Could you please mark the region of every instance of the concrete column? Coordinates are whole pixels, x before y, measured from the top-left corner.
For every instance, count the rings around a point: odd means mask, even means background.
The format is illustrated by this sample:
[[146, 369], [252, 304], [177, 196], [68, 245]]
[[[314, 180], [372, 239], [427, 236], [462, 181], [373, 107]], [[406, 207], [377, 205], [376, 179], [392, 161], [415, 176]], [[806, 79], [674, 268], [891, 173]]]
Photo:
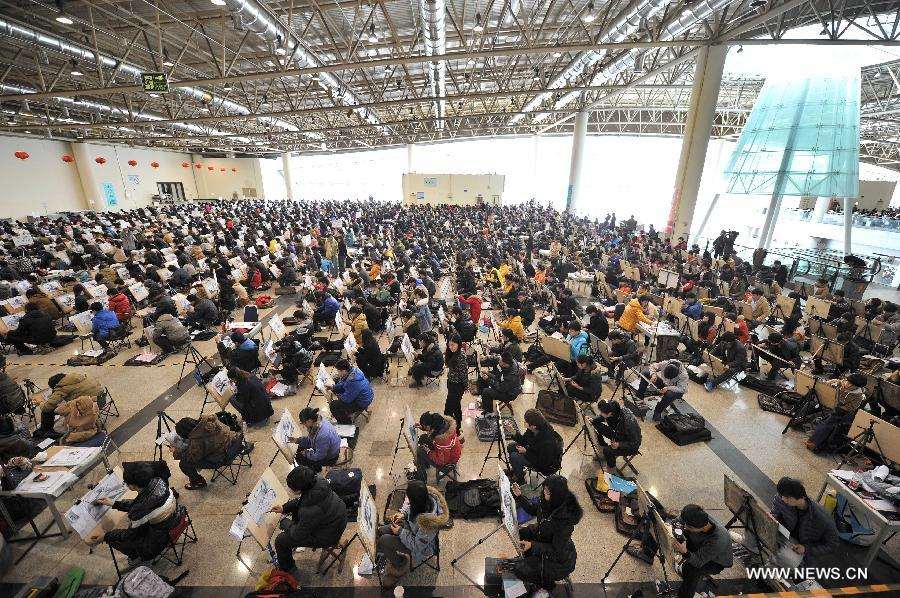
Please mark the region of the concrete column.
[[720, 193], [714, 194], [714, 196], [695, 235], [692, 238], [692, 243], [698, 243], [702, 235], [710, 216], [716, 205], [720, 197]]
[[844, 256], [852, 254], [851, 240], [853, 217], [853, 199], [846, 196], [843, 200], [844, 232]]
[[[210, 195], [208, 190], [207, 177], [207, 170], [202, 156], [198, 154], [191, 154], [192, 163], [192, 167], [194, 170], [195, 182], [197, 189], [198, 198], [203, 199], [209, 199]], [[197, 164], [203, 165], [200, 169], [195, 168]]]
[[286, 198], [290, 201], [294, 201], [293, 184], [293, 178], [291, 169], [290, 156], [290, 152], [283, 152], [281, 155], [283, 168], [283, 172], [286, 191]]
[[775, 204], [769, 227], [764, 240], [763, 248], [767, 250], [769, 249], [777, 223], [777, 221], [783, 201], [783, 196], [779, 195]]
[[574, 207], [577, 200], [580, 183], [582, 167], [584, 147], [586, 139], [587, 126], [588, 122], [588, 111], [582, 110], [577, 113], [573, 135], [573, 141], [570, 162], [570, 172], [566, 200], [566, 211], [571, 211]]
[[669, 238], [674, 241], [679, 237], [688, 237], [691, 227], [711, 132], [726, 54], [725, 45], [701, 47], [696, 62], [690, 107], [688, 111], [670, 211], [665, 231]]
[[72, 143], [71, 146], [73, 155], [81, 183], [84, 196], [88, 209], [96, 211], [104, 211], [106, 208], [106, 203], [102, 194], [101, 183], [97, 177], [93, 166], [95, 157], [90, 146], [84, 143]]
[[831, 201], [831, 197], [817, 197], [811, 219], [811, 222], [816, 223], [821, 223], [823, 220], [826, 214]]
[[532, 167], [531, 171], [532, 177], [531, 186], [533, 197], [537, 201], [537, 185], [539, 178], [538, 169], [539, 135], [532, 135]]
[[407, 165], [406, 172], [409, 173], [413, 172], [414, 156], [414, 144], [406, 144], [407, 154]]
[[779, 198], [778, 194], [773, 194], [770, 199], [770, 201], [766, 211], [764, 222], [758, 237], [757, 248], [764, 248], [768, 236], [776, 215]]

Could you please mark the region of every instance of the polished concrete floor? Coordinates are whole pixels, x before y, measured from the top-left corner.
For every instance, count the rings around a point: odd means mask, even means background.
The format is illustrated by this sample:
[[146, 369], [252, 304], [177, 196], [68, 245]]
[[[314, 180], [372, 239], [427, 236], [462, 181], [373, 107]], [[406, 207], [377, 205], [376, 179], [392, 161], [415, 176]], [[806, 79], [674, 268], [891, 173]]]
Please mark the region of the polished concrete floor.
[[[723, 523], [731, 517], [723, 502], [723, 476], [728, 474], [766, 503], [771, 500], [776, 479], [786, 474], [802, 479], [811, 493], [817, 491], [826, 471], [835, 466], [833, 458], [815, 455], [803, 448], [804, 437], [793, 431], [781, 434], [786, 418], [758, 409], [755, 392], [741, 388], [710, 393], [692, 382], [685, 402], [707, 419], [713, 431], [713, 441], [678, 448], [648, 422], [643, 423], [643, 455], [635, 460], [641, 483], [671, 510], [690, 502], [700, 504]], [[245, 497], [276, 451], [270, 428], [256, 428], [248, 435], [256, 444], [251, 471], [242, 470], [237, 487], [221, 479], [199, 492], [181, 491], [181, 501], [188, 509], [200, 540], [187, 548], [185, 566], [190, 572], [181, 584], [201, 588], [230, 587], [226, 595], [234, 595], [253, 583], [265, 563], [265, 556], [254, 543], [245, 541], [242, 556], [255, 571], [251, 572], [235, 558], [237, 543], [227, 532]], [[204, 392], [194, 384], [189, 372], [180, 389], [176, 385], [183, 358], [171, 355], [161, 366], [129, 367], [121, 365], [138, 350], [126, 350], [104, 365], [78, 369], [99, 378], [109, 389], [122, 414], [109, 422], [120, 448], [112, 462], [152, 459], [157, 425], [156, 411], [163, 409], [173, 418], [198, 415]], [[377, 486], [379, 509], [397, 482], [396, 473], [411, 457], [404, 449], [399, 453], [393, 479], [388, 472], [401, 418], [407, 404], [414, 414], [443, 408], [445, 393], [444, 381], [425, 389], [409, 389], [403, 373], [398, 383], [377, 382], [373, 418], [362, 428], [352, 464]], [[580, 441], [565, 455], [563, 471], [584, 508], [585, 516], [573, 535], [579, 554], [577, 569], [571, 577], [578, 594], [596, 595], [598, 584], [626, 540], [615, 530], [612, 515], [601, 514], [593, 507], [585, 491], [584, 478], [596, 475], [597, 465], [580, 451]], [[115, 570], [105, 544], [91, 551], [74, 533], [68, 539], [44, 538], [1, 581], [23, 582], [38, 574], [62, 574], [70, 566], [85, 567], [85, 584], [108, 584], [115, 581]], [[442, 568], [438, 574], [423, 566], [400, 583], [407, 587], [438, 588], [436, 595], [466, 595], [475, 592], [449, 562], [497, 526], [496, 519], [458, 522], [441, 536]], [[354, 542], [343, 573], [314, 574], [318, 553], [305, 552], [296, 554], [304, 585], [319, 587], [350, 586], [374, 589], [378, 580], [354, 574], [363, 552]], [[53, 373], [72, 370], [61, 364], [77, 349], [77, 343], [50, 355], [10, 357], [9, 373], [19, 382], [28, 377], [42, 388]], [[649, 567], [625, 554], [608, 578], [623, 596], [630, 582], [644, 582], [661, 577], [660, 565]], [[482, 579], [484, 556], [512, 555], [510, 540], [499, 532], [457, 564], [467, 575]], [[460, 467], [461, 480], [477, 477], [489, 445], [477, 441], [470, 417], [463, 424], [467, 439]], [[296, 395], [273, 402], [277, 414], [285, 407], [296, 416], [311, 394], [307, 383]], [[86, 484], [103, 476], [98, 468], [58, 501], [63, 510], [84, 492]], [[515, 403], [517, 416], [535, 404], [535, 394], [523, 395]], [[274, 310], [265, 310], [262, 315], [291, 310], [289, 299], [283, 296]], [[579, 427], [556, 426], [567, 442], [578, 433]], [[212, 340], [195, 344], [204, 356], [216, 353]], [[746, 577], [739, 563], [721, 577], [739, 579]], [[286, 475], [289, 465], [280, 456], [273, 465], [277, 474]], [[173, 486], [180, 489], [185, 481], [173, 461]], [[530, 376], [526, 390], [532, 393], [544, 380]], [[164, 574], [174, 576], [184, 568], [159, 566]], [[20, 543], [12, 547], [17, 558], [28, 544]], [[496, 461], [488, 461], [485, 478], [495, 471]], [[888, 549], [896, 555], [900, 543], [895, 539]], [[324, 399], [316, 396], [313, 405], [324, 406]], [[607, 385], [603, 397], [609, 398], [611, 390]], [[49, 521], [46, 512], [38, 521]], [[347, 538], [356, 528], [350, 524]]]

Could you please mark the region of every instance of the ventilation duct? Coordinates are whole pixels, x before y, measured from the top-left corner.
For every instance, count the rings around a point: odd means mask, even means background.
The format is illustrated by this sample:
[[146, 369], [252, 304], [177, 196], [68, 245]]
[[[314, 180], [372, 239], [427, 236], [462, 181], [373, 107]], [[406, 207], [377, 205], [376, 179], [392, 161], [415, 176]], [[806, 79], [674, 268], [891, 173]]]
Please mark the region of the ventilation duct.
[[[427, 56], [443, 55], [446, 51], [445, 12], [445, 0], [419, 0], [420, 13], [422, 22], [424, 50]], [[446, 63], [442, 60], [426, 63], [426, 76], [431, 94], [435, 99], [434, 106], [437, 119], [434, 124], [438, 130], [443, 128], [443, 119], [445, 108], [445, 100], [436, 98], [444, 98], [446, 89]]]

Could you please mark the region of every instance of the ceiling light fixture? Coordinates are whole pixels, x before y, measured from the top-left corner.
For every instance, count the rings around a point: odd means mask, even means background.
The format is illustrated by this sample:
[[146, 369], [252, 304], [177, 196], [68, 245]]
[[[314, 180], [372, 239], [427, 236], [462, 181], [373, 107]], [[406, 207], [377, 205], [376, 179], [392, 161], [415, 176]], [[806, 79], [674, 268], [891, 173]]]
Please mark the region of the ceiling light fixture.
[[223, 6], [226, 4], [225, 0], [211, 0], [212, 4], [218, 6]]
[[280, 47], [275, 48], [274, 52], [276, 55], [283, 56], [287, 53], [286, 52], [285, 48], [278, 46]]
[[379, 40], [376, 34], [375, 29], [374, 23], [370, 23], [368, 41], [371, 43], [375, 43]]
[[73, 68], [69, 73], [73, 76], [79, 77], [84, 75], [85, 74], [76, 68]]
[[594, 6], [593, 2], [588, 2], [586, 11], [582, 15], [581, 20], [585, 23], [592, 23], [596, 19], [596, 15], [594, 13]]
[[68, 25], [72, 25], [74, 21], [63, 13], [62, 13], [54, 19], [61, 24]]
[[230, 91], [231, 91], [232, 87], [231, 83], [227, 82], [223, 84], [223, 90], [227, 92]]
[[476, 33], [480, 33], [484, 31], [484, 28], [481, 21], [481, 14], [476, 12], [475, 20], [475, 24], [473, 27], [473, 31]]

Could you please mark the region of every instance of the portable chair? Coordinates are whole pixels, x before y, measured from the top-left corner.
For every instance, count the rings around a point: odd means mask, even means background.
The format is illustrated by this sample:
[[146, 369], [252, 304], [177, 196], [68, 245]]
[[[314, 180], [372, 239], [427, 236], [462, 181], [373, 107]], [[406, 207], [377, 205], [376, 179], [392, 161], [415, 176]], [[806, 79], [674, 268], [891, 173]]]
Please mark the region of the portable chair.
[[98, 418], [101, 428], [106, 429], [107, 420], [111, 417], [119, 417], [120, 413], [116, 403], [112, 397], [108, 388], [104, 386], [104, 389], [100, 396], [98, 396], [98, 403], [100, 402], [100, 398], [104, 396], [104, 405], [100, 408]]
[[242, 438], [238, 452], [232, 456], [227, 456], [226, 461], [217, 467], [213, 468], [214, 472], [210, 483], [215, 482], [219, 477], [229, 481], [232, 485], [236, 485], [242, 468], [246, 468], [249, 470], [252, 466], [252, 461], [250, 453], [247, 449], [246, 441]]
[[621, 478], [626, 478], [625, 473], [625, 469], [628, 468], [633, 472], [635, 476], [639, 475], [639, 472], [633, 463], [633, 459], [638, 456], [642, 455], [639, 449], [636, 454], [632, 455], [628, 455], [622, 456], [622, 465], [616, 467], [616, 472]]
[[411, 567], [410, 572], [411, 573], [415, 571], [424, 565], [436, 572], [440, 572], [440, 530], [435, 537], [435, 551], [433, 555], [417, 563]]

